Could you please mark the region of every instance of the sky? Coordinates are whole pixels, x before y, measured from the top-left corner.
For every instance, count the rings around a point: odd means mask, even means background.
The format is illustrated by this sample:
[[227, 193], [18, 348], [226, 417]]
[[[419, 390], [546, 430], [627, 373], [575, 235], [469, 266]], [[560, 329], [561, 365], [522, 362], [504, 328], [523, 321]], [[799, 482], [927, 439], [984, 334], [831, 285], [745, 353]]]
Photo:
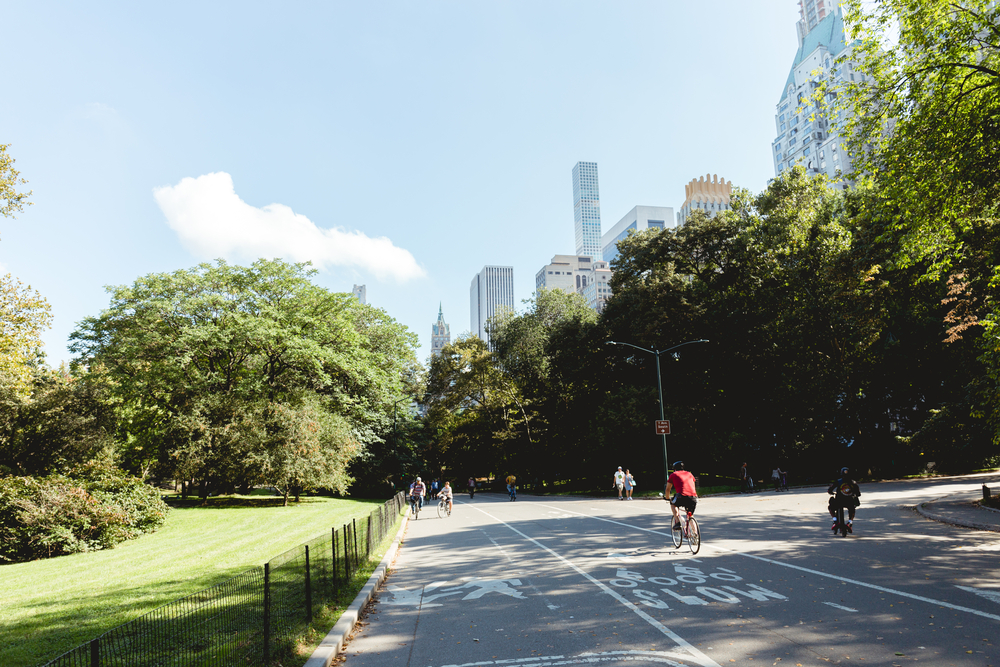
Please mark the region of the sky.
[[513, 266], [517, 304], [532, 297], [535, 274], [557, 254], [574, 254], [572, 168], [579, 160], [598, 163], [603, 232], [637, 205], [681, 207], [685, 183], [710, 173], [759, 193], [774, 175], [770, 154], [776, 104], [796, 51], [797, 0], [718, 0], [713, 3], [633, 0], [260, 3], [250, 2], [92, 3], [0, 1], [5, 28], [0, 50], [7, 74], [0, 98], [0, 137], [32, 191], [32, 205], [14, 220], [0, 218], [0, 268], [42, 293], [53, 308], [53, 326], [42, 335], [50, 365], [72, 359], [67, 340], [79, 322], [110, 305], [106, 286], [130, 284], [143, 275], [186, 269], [217, 258], [246, 264], [261, 256], [313, 262], [317, 283], [336, 292], [366, 284], [368, 301], [419, 335], [421, 362], [430, 354], [430, 334], [440, 306], [454, 338], [470, 329], [470, 282], [485, 265]]

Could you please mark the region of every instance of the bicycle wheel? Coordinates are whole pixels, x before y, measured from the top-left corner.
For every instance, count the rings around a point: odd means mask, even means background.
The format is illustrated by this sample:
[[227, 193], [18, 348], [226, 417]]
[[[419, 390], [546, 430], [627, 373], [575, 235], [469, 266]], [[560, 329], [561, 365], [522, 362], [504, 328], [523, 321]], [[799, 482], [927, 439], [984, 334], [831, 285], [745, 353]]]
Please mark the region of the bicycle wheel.
[[438, 503], [437, 508], [437, 513], [439, 518], [444, 518], [447, 513], [447, 504], [443, 500]]
[[688, 544], [693, 555], [699, 553], [701, 542], [700, 528], [697, 521], [694, 517], [688, 518]]
[[845, 518], [845, 510], [842, 506], [838, 510], [838, 528], [840, 532], [842, 537], [846, 537], [848, 532], [847, 525]]
[[672, 524], [671, 535], [672, 541], [675, 548], [679, 548], [681, 544], [683, 535], [682, 532], [681, 527], [673, 527], [673, 519], [671, 519]]

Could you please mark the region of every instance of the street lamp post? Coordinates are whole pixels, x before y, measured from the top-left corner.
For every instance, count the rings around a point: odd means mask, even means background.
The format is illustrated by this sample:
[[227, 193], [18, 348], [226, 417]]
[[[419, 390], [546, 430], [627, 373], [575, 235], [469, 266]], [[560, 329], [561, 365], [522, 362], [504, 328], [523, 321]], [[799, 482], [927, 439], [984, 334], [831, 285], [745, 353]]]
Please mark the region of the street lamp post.
[[[699, 339], [685, 342], [666, 349], [657, 351], [652, 349], [648, 349], [628, 343], [613, 341], [607, 341], [606, 344], [628, 346], [654, 355], [656, 359], [657, 379], [660, 413], [660, 420], [664, 421], [664, 410], [661, 375], [660, 364], [660, 355], [675, 350], [680, 347], [691, 344], [702, 343], [708, 343], [708, 339]], [[669, 472], [667, 450], [667, 443], [666, 434], [662, 434], [662, 439], [664, 470], [665, 479], [664, 484], [665, 489]]]

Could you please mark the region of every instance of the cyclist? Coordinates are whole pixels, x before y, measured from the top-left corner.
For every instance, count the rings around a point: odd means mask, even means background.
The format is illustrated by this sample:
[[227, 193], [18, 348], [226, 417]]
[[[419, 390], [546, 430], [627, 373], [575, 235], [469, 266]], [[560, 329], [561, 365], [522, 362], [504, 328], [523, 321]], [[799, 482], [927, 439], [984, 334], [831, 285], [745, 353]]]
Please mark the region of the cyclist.
[[419, 476], [415, 480], [411, 485], [409, 489], [409, 498], [411, 506], [411, 510], [415, 513], [417, 509], [422, 509], [423, 498], [426, 493], [426, 487]]
[[506, 482], [507, 488], [511, 501], [516, 500], [516, 477], [513, 475], [507, 475]]
[[[694, 514], [697, 503], [697, 496], [694, 477], [691, 473], [685, 470], [684, 461], [677, 461], [672, 465], [673, 471], [668, 478], [664, 493], [664, 499], [669, 500], [674, 523], [673, 530], [680, 530], [680, 524], [678, 507], [682, 507]], [[672, 498], [670, 497], [671, 491], [675, 492]]]
[[450, 485], [450, 481], [446, 481], [440, 491], [438, 492], [437, 497], [447, 501], [447, 505], [449, 513], [452, 511], [453, 503], [453, 492]]
[[828, 493], [832, 495], [829, 501], [828, 507], [830, 514], [834, 519], [832, 529], [835, 533], [838, 529], [837, 511], [841, 506], [848, 510], [847, 531], [853, 534], [853, 520], [855, 516], [855, 510], [860, 504], [859, 497], [861, 493], [860, 488], [851, 476], [849, 468], [843, 467], [840, 472], [840, 478], [829, 486]]

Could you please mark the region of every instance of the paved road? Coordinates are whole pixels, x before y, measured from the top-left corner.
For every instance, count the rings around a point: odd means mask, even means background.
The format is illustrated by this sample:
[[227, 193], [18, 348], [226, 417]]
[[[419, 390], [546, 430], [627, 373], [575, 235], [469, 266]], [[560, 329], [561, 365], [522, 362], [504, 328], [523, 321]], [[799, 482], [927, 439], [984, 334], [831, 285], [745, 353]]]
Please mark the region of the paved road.
[[410, 525], [395, 565], [367, 622], [346, 649], [346, 667], [429, 667], [495, 665], [519, 667], [629, 663], [641, 667], [648, 665], [909, 665], [1000, 665], [1000, 534], [960, 528], [928, 520], [911, 509], [918, 503], [1000, 482], [1000, 477], [865, 484], [854, 535], [834, 538], [827, 513], [825, 489], [704, 498], [698, 508], [705, 543], [697, 557], [670, 544], [666, 504], [661, 500], [582, 499], [522, 496], [514, 504], [497, 495], [480, 494], [472, 501], [459, 499], [451, 518], [438, 519], [432, 506]]

